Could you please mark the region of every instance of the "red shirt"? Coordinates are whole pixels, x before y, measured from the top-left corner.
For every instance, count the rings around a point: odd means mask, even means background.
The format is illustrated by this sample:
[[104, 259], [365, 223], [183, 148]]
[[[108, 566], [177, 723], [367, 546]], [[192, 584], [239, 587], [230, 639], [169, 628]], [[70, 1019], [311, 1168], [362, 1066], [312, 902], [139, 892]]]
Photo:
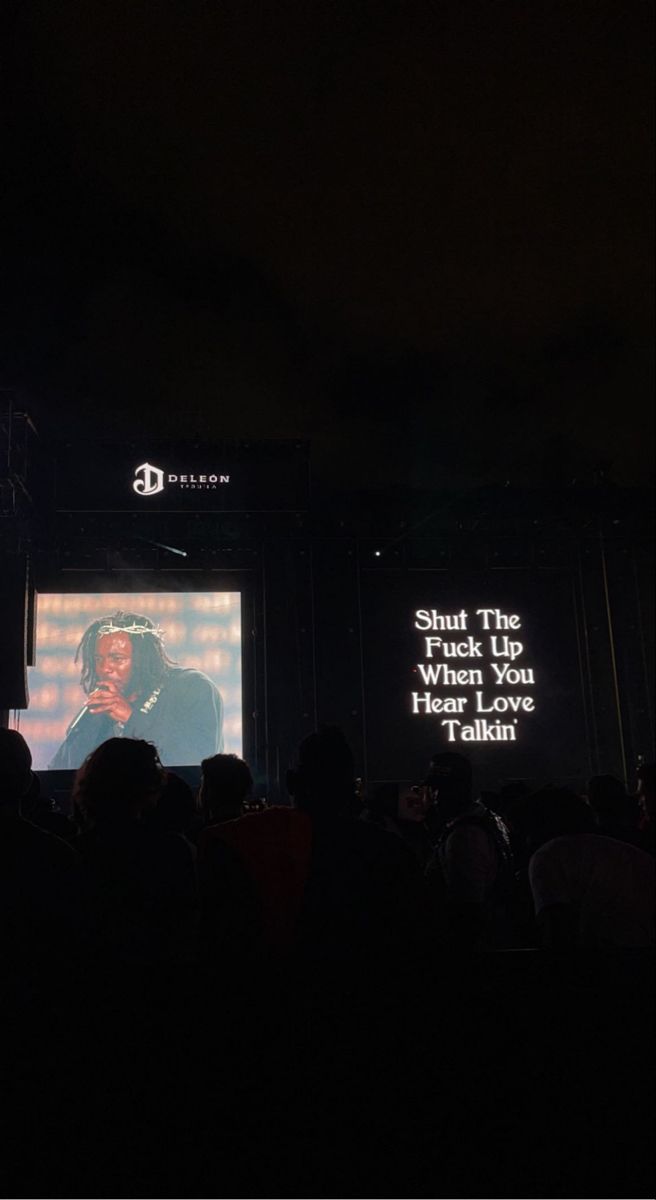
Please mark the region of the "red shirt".
[[199, 865], [201, 874], [221, 869], [219, 858], [213, 851], [224, 845], [238, 858], [259, 899], [264, 940], [270, 948], [280, 951], [290, 948], [294, 941], [310, 866], [312, 843], [312, 830], [309, 816], [289, 807], [273, 807], [260, 812], [210, 827], [202, 834], [199, 844]]

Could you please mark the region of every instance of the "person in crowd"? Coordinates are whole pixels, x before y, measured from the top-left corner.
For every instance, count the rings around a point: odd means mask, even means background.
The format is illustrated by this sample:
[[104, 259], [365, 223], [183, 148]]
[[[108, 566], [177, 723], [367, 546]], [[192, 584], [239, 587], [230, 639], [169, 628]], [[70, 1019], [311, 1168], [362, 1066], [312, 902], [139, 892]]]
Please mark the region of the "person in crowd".
[[433, 802], [433, 821], [437, 829], [437, 840], [427, 871], [432, 888], [440, 895], [445, 914], [448, 940], [455, 946], [466, 948], [491, 948], [507, 945], [511, 939], [508, 911], [514, 883], [513, 858], [509, 834], [502, 819], [473, 796], [472, 768], [468, 759], [456, 753], [440, 752], [432, 757], [426, 784]]
[[489, 806], [501, 817], [509, 833], [516, 869], [520, 866], [523, 849], [523, 838], [520, 831], [515, 828], [516, 814], [521, 813], [522, 805], [532, 793], [532, 788], [525, 779], [512, 779], [503, 784], [494, 798], [493, 804]]
[[522, 813], [532, 793], [532, 789], [526, 779], [511, 779], [502, 785], [494, 799], [493, 808], [503, 821], [509, 834], [513, 858], [514, 882], [508, 908], [512, 942], [515, 947], [537, 947], [538, 940], [533, 903], [528, 877], [528, 856], [522, 823]]
[[163, 833], [176, 834], [184, 838], [195, 851], [196, 842], [203, 828], [203, 819], [200, 801], [196, 796], [191, 786], [178, 774], [166, 769], [163, 787], [149, 816], [149, 824]]
[[401, 838], [415, 854], [421, 865], [425, 868], [431, 853], [432, 845], [426, 822], [427, 807], [429, 803], [426, 794], [426, 789], [418, 785], [404, 784], [396, 782], [387, 782], [377, 785], [368, 795], [360, 816], [361, 820], [371, 823]]
[[88, 754], [106, 740], [115, 736], [152, 741], [157, 746], [162, 762], [172, 766], [199, 762], [203, 757], [223, 750], [223, 705], [221, 695], [211, 680], [199, 670], [179, 667], [165, 653], [162, 631], [146, 615], [117, 611], [92, 622], [84, 633], [75, 655], [76, 662], [81, 658], [81, 686], [86, 698], [82, 708], [69, 725], [65, 738], [49, 765], [53, 769], [77, 769]]
[[79, 861], [75, 852], [66, 842], [33, 824], [21, 814], [21, 808], [33, 785], [31, 752], [20, 732], [0, 728], [0, 944], [3, 966], [35, 966], [47, 961], [54, 963], [75, 952], [79, 903]]
[[199, 801], [207, 824], [214, 825], [227, 821], [235, 820], [244, 815], [244, 806], [253, 789], [253, 778], [247, 763], [235, 754], [217, 754], [203, 760], [201, 766], [201, 784], [199, 794]]
[[645, 848], [645, 843], [639, 829], [639, 810], [636, 798], [628, 796], [623, 783], [613, 775], [599, 775], [590, 779], [587, 786], [587, 799], [596, 817], [597, 831], [601, 834]]
[[77, 843], [82, 860], [89, 924], [89, 946], [103, 958], [135, 964], [186, 962], [193, 952], [198, 909], [196, 880], [192, 852], [183, 838], [157, 829], [148, 820], [164, 788], [166, 778], [155, 747], [144, 740], [113, 737], [94, 750], [77, 773], [72, 796], [83, 827]]
[[543, 945], [552, 948], [592, 947], [606, 949], [647, 947], [654, 944], [654, 861], [652, 856], [630, 844], [597, 833], [593, 810], [578, 796], [565, 788], [544, 788], [532, 796], [523, 814], [529, 853], [529, 880]]
[[21, 800], [20, 812], [22, 817], [36, 826], [69, 842], [73, 842], [77, 835], [78, 831], [74, 821], [63, 812], [52, 798], [43, 792], [41, 781], [38, 775], [32, 771], [30, 785], [26, 793]]
[[296, 942], [300, 909], [310, 864], [311, 834], [308, 820], [289, 807], [275, 806], [257, 811], [244, 812], [253, 790], [253, 778], [248, 764], [235, 755], [217, 755], [203, 761], [200, 800], [209, 823], [199, 839], [199, 873], [203, 910], [203, 942], [206, 954], [218, 966], [234, 960], [254, 964], [289, 954]]
[[353, 755], [340, 729], [328, 726], [306, 738], [300, 745], [297, 766], [287, 774], [287, 785], [296, 808], [310, 820], [312, 855], [303, 904], [301, 937], [305, 951], [325, 965], [331, 962], [362, 970], [372, 961], [398, 963], [425, 951], [429, 939], [428, 910], [423, 877], [415, 855], [400, 839], [374, 824], [357, 820], [354, 798], [356, 784]]

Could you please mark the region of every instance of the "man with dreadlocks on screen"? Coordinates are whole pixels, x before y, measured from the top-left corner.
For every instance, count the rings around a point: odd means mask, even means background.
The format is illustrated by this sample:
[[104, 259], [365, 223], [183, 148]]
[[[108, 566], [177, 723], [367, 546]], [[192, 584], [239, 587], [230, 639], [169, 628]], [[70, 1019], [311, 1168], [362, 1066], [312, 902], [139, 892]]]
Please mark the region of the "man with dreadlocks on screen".
[[65, 739], [50, 764], [51, 769], [74, 769], [80, 766], [88, 754], [108, 738], [120, 736], [144, 739], [155, 744], [163, 765], [195, 764], [223, 750], [223, 706], [220, 692], [206, 675], [195, 669], [182, 669], [169, 659], [164, 649], [162, 632], [147, 616], [119, 611], [95, 621], [86, 629], [76, 652], [75, 661], [82, 660], [81, 685], [87, 697], [85, 704], [68, 728]]

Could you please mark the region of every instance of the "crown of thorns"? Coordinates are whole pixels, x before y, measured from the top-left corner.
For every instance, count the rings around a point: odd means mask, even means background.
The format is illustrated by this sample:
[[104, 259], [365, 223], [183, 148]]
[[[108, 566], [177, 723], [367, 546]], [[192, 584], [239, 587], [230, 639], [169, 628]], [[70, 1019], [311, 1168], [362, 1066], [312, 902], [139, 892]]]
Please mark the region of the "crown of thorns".
[[133, 635], [140, 635], [149, 634], [162, 640], [163, 635], [163, 630], [158, 627], [134, 623], [127, 626], [119, 626], [110, 621], [100, 625], [97, 632], [99, 636], [117, 633], [127, 633]]

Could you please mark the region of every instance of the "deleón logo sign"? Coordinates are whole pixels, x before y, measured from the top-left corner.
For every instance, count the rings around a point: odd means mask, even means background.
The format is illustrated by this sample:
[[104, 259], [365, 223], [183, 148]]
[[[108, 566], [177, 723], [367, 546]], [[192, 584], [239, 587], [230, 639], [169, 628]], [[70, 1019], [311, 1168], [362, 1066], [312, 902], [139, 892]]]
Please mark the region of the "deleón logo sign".
[[153, 496], [164, 491], [165, 487], [172, 485], [181, 490], [215, 490], [218, 486], [230, 483], [230, 475], [222, 474], [166, 473], [160, 468], [146, 462], [135, 469], [135, 477], [132, 485], [135, 492], [142, 496]]
[[160, 469], [148, 463], [144, 463], [135, 470], [135, 478], [133, 482], [133, 487], [134, 491], [141, 495], [148, 496], [164, 491], [164, 472]]

